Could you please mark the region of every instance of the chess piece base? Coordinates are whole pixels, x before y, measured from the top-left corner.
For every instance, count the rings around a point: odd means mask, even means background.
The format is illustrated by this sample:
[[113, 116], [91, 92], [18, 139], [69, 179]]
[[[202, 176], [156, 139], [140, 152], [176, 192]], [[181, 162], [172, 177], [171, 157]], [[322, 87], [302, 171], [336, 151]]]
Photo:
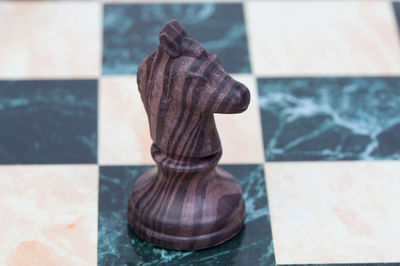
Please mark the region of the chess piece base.
[[156, 167], [151, 169], [145, 173], [135, 182], [128, 204], [128, 218], [131, 229], [142, 239], [162, 248], [180, 250], [195, 250], [209, 248], [220, 244], [234, 237], [242, 229], [245, 213], [245, 208], [241, 188], [232, 175], [220, 168], [214, 166], [202, 171], [184, 172], [177, 174], [170, 175], [167, 170], [162, 170]]

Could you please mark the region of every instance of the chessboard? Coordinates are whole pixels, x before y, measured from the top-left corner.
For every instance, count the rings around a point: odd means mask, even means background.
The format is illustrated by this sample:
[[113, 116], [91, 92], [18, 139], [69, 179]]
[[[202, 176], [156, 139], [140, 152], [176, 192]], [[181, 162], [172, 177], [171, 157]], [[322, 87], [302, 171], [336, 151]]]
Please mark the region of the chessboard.
[[[210, 2], [178, 1], [94, 1], [1, 1], [0, 6], [0, 180], [0, 265], [293, 265], [354, 265], [400, 265], [400, 1], [224, 1]], [[144, 242], [129, 230], [127, 219], [127, 201], [135, 179], [155, 164], [151, 157], [148, 121], [137, 89], [136, 74], [139, 62], [157, 47], [159, 29], [172, 18], [178, 19], [190, 35], [219, 56], [227, 72], [250, 89], [252, 98], [248, 110], [242, 114], [215, 116], [224, 152], [220, 164], [236, 177], [242, 188], [246, 206], [245, 226], [237, 236], [222, 245], [205, 250], [185, 252], [161, 249]]]

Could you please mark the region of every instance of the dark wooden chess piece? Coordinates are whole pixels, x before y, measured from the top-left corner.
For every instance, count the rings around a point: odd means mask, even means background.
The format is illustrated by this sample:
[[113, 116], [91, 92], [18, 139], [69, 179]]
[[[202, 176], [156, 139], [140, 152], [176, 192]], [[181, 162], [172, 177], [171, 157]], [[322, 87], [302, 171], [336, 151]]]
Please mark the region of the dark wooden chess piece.
[[141, 98], [148, 116], [152, 140], [151, 154], [158, 166], [141, 175], [134, 185], [128, 204], [128, 218], [131, 229], [141, 238], [157, 246], [169, 249], [184, 250], [195, 250], [215, 246], [228, 240], [237, 234], [243, 226], [245, 207], [240, 186], [231, 174], [216, 166], [222, 154], [222, 150], [214, 119], [213, 113], [239, 113], [246, 110], [250, 100], [250, 94], [248, 88], [227, 74], [216, 54], [206, 51], [199, 42], [190, 38], [178, 21], [172, 20], [163, 27], [159, 35], [160, 44], [156, 50], [142, 61], [138, 69], [137, 80]]

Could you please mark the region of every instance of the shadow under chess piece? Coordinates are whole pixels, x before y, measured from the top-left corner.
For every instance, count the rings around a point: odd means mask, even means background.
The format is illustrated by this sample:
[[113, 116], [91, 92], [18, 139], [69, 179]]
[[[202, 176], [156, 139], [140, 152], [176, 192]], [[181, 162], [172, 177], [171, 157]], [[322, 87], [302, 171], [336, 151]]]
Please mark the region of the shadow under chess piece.
[[156, 50], [142, 61], [138, 69], [137, 80], [141, 98], [148, 116], [152, 140], [151, 154], [158, 166], [141, 175], [134, 185], [128, 204], [128, 219], [131, 228], [140, 238], [162, 248], [181, 250], [194, 250], [208, 248], [223, 243], [237, 234], [243, 226], [245, 207], [240, 186], [231, 174], [216, 166], [222, 154], [222, 150], [214, 119], [213, 113], [239, 113], [246, 110], [250, 100], [250, 94], [248, 88], [227, 74], [216, 54], [206, 51], [199, 42], [190, 38], [178, 21], [172, 20], [163, 27], [159, 35], [160, 44]]

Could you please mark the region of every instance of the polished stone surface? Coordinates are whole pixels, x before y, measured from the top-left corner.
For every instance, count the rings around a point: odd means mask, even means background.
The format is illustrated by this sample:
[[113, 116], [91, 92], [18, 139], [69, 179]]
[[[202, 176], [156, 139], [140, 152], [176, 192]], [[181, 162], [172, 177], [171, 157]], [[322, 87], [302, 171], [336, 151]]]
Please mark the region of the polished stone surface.
[[399, 34], [400, 32], [400, 3], [399, 1], [395, 1], [394, 3], [393, 1], [393, 5], [394, 13], [396, 18], [397, 24], [399, 28]]
[[[399, 266], [399, 263], [361, 263], [363, 264], [357, 263], [322, 263], [324, 264], [319, 263], [315, 264], [316, 263], [308, 264], [297, 264], [296, 262], [296, 265], [301, 266], [362, 266]], [[291, 266], [295, 264], [293, 264], [278, 264], [281, 266]]]
[[391, 1], [383, 1], [283, 1], [245, 1], [246, 18], [252, 69], [253, 73], [259, 76], [268, 77], [299, 76], [305, 77], [312, 76], [355, 76], [396, 75], [400, 74], [400, 54], [398, 32]]
[[399, 228], [400, 220], [400, 161], [348, 161], [334, 162], [330, 161], [312, 162], [265, 162], [266, 180], [270, 211], [276, 263], [281, 264], [357, 263], [396, 262], [400, 262], [400, 232]]
[[245, 226], [240, 233], [231, 240], [219, 246], [205, 250], [186, 252], [166, 250], [157, 248], [141, 240], [128, 229], [126, 211], [129, 194], [135, 179], [151, 167], [147, 166], [104, 166], [100, 168], [99, 207], [98, 236], [98, 265], [119, 265], [123, 264], [134, 265], [157, 265], [161, 264], [176, 265], [212, 265], [216, 264], [229, 265], [270, 265], [274, 263], [274, 255], [270, 225], [268, 204], [266, 195], [263, 169], [263, 165], [225, 165], [222, 167], [234, 175], [242, 187], [246, 206], [246, 213]]
[[107, 75], [130, 74], [136, 74], [139, 63], [158, 46], [158, 33], [166, 22], [174, 18], [180, 21], [190, 36], [204, 45], [206, 49], [215, 52], [220, 58], [228, 73], [250, 73], [249, 56], [242, 4], [238, 3], [214, 3], [192, 4], [105, 4], [104, 10], [103, 55], [103, 74]]
[[98, 165], [0, 165], [0, 226], [1, 230], [0, 253], [0, 265], [13, 266], [48, 266], [52, 265], [63, 266], [88, 266], [96, 265], [97, 252], [97, 221]]
[[[0, 265], [172, 265], [249, 265], [274, 265], [273, 256], [280, 263], [312, 263], [319, 266], [335, 266], [339, 264], [320, 264], [334, 261], [346, 266], [399, 266], [399, 207], [398, 124], [390, 120], [399, 116], [398, 89], [400, 84], [385, 76], [400, 77], [400, 1], [243, 1], [219, 0], [217, 4], [169, 4], [178, 0], [106, 0], [102, 1], [0, 1], [0, 162], [0, 226], [3, 230], [0, 240]], [[220, 54], [229, 72], [243, 72], [237, 78], [250, 88], [252, 95], [252, 106], [243, 114], [215, 118], [225, 152], [220, 162], [239, 164], [232, 172], [237, 173], [245, 164], [265, 162], [261, 126], [267, 145], [276, 131], [278, 118], [282, 118], [284, 129], [279, 137], [265, 165], [272, 222], [278, 226], [274, 232], [274, 256], [272, 250], [269, 222], [264, 220], [266, 209], [260, 208], [259, 219], [253, 219], [236, 239], [214, 249], [184, 253], [156, 249], [138, 239], [127, 230], [125, 210], [127, 198], [135, 178], [147, 168], [138, 166], [153, 163], [148, 148], [150, 140], [143, 111], [135, 83], [136, 66], [145, 54], [156, 47], [158, 32], [165, 19], [176, 14], [193, 36], [206, 43], [208, 48]], [[320, 120], [327, 127], [325, 133], [294, 145], [283, 154], [279, 152], [291, 136], [298, 140], [309, 131], [318, 131]], [[282, 111], [311, 112], [288, 122]], [[78, 79], [99, 79], [99, 92], [91, 85], [83, 86]], [[102, 165], [100, 201], [100, 217], [98, 221], [98, 165]], [[368, 161], [292, 162], [296, 160], [341, 160], [346, 158]], [[253, 179], [236, 174], [242, 185], [254, 184]], [[349, 137], [351, 145], [338, 145], [338, 136]], [[294, 90], [294, 83], [303, 79], [293, 77], [308, 77]], [[257, 172], [260, 166], [253, 166], [243, 172]], [[255, 189], [247, 192], [250, 198], [261, 190]], [[381, 77], [373, 80], [351, 77]], [[283, 100], [271, 98], [279, 92]], [[109, 165], [137, 165], [114, 168]], [[261, 93], [260, 108], [256, 89]], [[336, 93], [340, 86], [346, 94]], [[31, 78], [42, 85], [32, 85]], [[267, 201], [260, 201], [259, 205], [267, 206]], [[256, 77], [262, 86], [255, 86]], [[71, 79], [72, 83], [56, 79]], [[343, 147], [338, 152], [333, 147]], [[365, 154], [366, 145], [371, 149]], [[95, 121], [99, 121], [98, 133]], [[347, 264], [357, 261], [361, 264]]]
[[0, 123], [1, 127], [0, 134], [0, 164], [16, 164], [93, 163], [97, 163], [97, 80], [19, 80], [17, 81], [0, 81]]
[[154, 162], [151, 156], [150, 150], [152, 142], [149, 132], [149, 122], [137, 87], [136, 76], [127, 76], [103, 76], [99, 81], [98, 132], [99, 137], [98, 148], [98, 163], [101, 165], [144, 165], [153, 164]]
[[335, 78], [266, 78], [258, 79], [259, 99], [263, 128], [265, 155], [267, 161], [299, 161], [322, 160], [375, 160], [400, 159], [400, 78], [394, 77], [348, 78]]
[[[143, 165], [154, 164], [150, 152], [152, 142], [149, 132], [149, 125], [146, 113], [137, 88], [136, 76], [103, 76], [99, 81], [98, 132], [98, 164], [103, 165]], [[264, 162], [264, 151], [262, 143], [262, 135], [257, 93], [256, 79], [248, 74], [236, 74], [232, 76], [249, 88], [252, 99], [248, 108], [244, 113], [232, 115], [215, 114], [215, 120], [223, 149], [223, 153], [220, 162], [224, 164], [256, 164]]]
[[67, 78], [71, 79], [84, 78], [96, 78], [101, 72], [101, 59], [102, 7], [100, 1], [0, 1], [0, 79], [44, 79]]

